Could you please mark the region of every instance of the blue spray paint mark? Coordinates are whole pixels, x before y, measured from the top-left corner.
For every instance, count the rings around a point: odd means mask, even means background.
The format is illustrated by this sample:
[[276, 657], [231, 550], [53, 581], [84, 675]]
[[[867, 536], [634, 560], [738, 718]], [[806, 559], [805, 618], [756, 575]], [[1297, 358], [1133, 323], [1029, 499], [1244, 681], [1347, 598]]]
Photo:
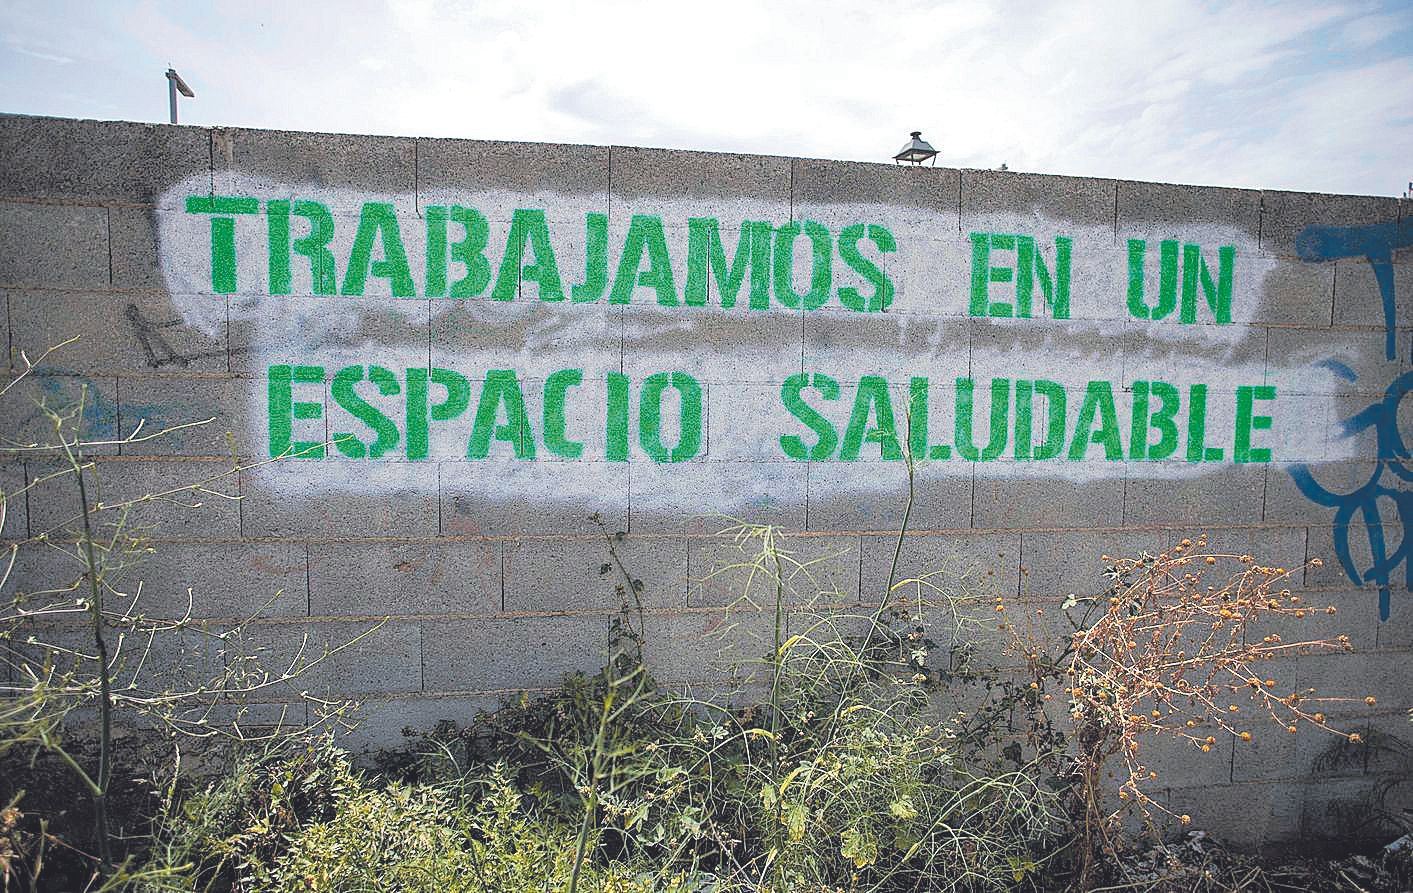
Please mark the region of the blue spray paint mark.
[[1413, 246], [1413, 219], [1406, 221], [1349, 227], [1314, 225], [1306, 227], [1296, 239], [1296, 252], [1304, 261], [1315, 262], [1362, 257], [1368, 261], [1376, 277], [1384, 311], [1386, 335], [1386, 359], [1393, 360], [1396, 356], [1395, 340], [1396, 318], [1393, 261], [1393, 251]]
[[[1413, 371], [1398, 376], [1388, 387], [1383, 398], [1340, 424], [1340, 437], [1350, 438], [1372, 427], [1376, 436], [1377, 460], [1369, 480], [1347, 493], [1335, 494], [1316, 481], [1307, 464], [1293, 466], [1289, 473], [1304, 496], [1318, 504], [1335, 509], [1333, 537], [1336, 554], [1346, 575], [1357, 585], [1373, 583], [1379, 587], [1379, 620], [1386, 621], [1391, 613], [1391, 580], [1400, 565], [1404, 568], [1404, 590], [1413, 591], [1413, 544], [1406, 535], [1413, 517], [1413, 491], [1389, 487], [1383, 482], [1386, 471], [1405, 483], [1413, 483], [1413, 474], [1408, 465], [1409, 453], [1398, 427], [1398, 406], [1413, 387]], [[1402, 222], [1349, 227], [1314, 225], [1306, 227], [1296, 239], [1296, 253], [1308, 263], [1362, 257], [1370, 264], [1379, 287], [1385, 322], [1385, 359], [1396, 360], [1396, 312], [1393, 252], [1413, 246], [1413, 219]], [[1370, 549], [1370, 566], [1361, 569], [1352, 556], [1349, 540], [1349, 525], [1358, 517], [1366, 528]], [[1380, 502], [1392, 503], [1404, 532], [1402, 540], [1391, 551], [1386, 541]], [[1331, 358], [1318, 364], [1351, 383], [1358, 378], [1351, 368]]]

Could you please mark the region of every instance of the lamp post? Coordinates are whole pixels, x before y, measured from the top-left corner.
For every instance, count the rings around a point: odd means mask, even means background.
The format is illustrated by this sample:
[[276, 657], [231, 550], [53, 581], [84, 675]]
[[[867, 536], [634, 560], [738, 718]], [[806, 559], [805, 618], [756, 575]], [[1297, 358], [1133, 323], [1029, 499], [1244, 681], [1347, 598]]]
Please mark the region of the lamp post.
[[194, 98], [194, 92], [174, 69], [169, 67], [166, 72], [166, 76], [169, 82], [169, 98], [170, 124], [178, 124], [178, 92], [189, 98]]
[[938, 153], [929, 143], [921, 139], [921, 131], [913, 131], [910, 135], [910, 139], [897, 154], [893, 156], [895, 163], [910, 163], [914, 165], [919, 165], [925, 160], [930, 160], [935, 167], [935, 158]]

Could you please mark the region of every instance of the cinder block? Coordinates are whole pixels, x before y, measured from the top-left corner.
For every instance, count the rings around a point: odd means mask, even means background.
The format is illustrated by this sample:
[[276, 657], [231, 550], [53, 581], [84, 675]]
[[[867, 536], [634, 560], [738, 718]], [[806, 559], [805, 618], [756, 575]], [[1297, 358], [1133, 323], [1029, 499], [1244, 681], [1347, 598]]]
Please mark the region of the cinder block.
[[[1173, 326], [1171, 322], [1128, 320], [1124, 324], [1122, 348], [1116, 355], [1125, 388], [1130, 389], [1135, 380], [1157, 380], [1175, 385], [1186, 394], [1192, 384], [1206, 384], [1210, 390], [1234, 391], [1238, 385], [1261, 385], [1267, 381], [1267, 331], [1266, 327], [1235, 324], [1228, 326]], [[1277, 329], [1277, 333], [1293, 330]]]
[[778, 224], [790, 218], [791, 159], [773, 156], [740, 155], [614, 146], [610, 154], [610, 222], [625, 221], [633, 214], [658, 214], [665, 222], [685, 225], [689, 216], [716, 217], [724, 231], [734, 231], [743, 220], [762, 220]]
[[[1386, 779], [1390, 775], [1406, 775], [1408, 747], [1413, 746], [1413, 733], [1406, 710], [1399, 709], [1401, 705], [1391, 705], [1392, 709], [1380, 710], [1368, 717], [1367, 732], [1363, 737], [1368, 746], [1361, 748], [1365, 753], [1365, 775], [1381, 776]], [[1400, 794], [1406, 805], [1409, 794], [1405, 791]]]
[[[910, 534], [904, 538], [894, 578], [895, 596], [916, 600], [920, 598], [935, 605], [947, 605], [953, 600], [989, 602], [998, 596], [1015, 597], [1018, 591], [1021, 538], [1020, 533], [948, 533], [944, 534]], [[888, 581], [898, 540], [896, 536], [864, 536], [860, 593], [865, 604], [876, 604], [888, 592]]]
[[516, 208], [525, 206], [525, 196], [534, 197], [528, 206], [545, 210], [548, 220], [583, 227], [585, 213], [608, 213], [609, 147], [423, 138], [416, 141], [419, 209], [432, 205], [466, 204], [481, 211], [490, 220], [509, 220]]
[[[1058, 476], [1075, 473], [1070, 469], [1045, 463], [1002, 461], [975, 464], [972, 526], [978, 528], [1081, 527], [1117, 527], [1124, 523], [1124, 479], [1116, 470], [1104, 467], [1091, 479]], [[1119, 463], [1102, 463], [1107, 466]]]
[[357, 213], [365, 200], [390, 201], [403, 213], [416, 215], [416, 141], [409, 138], [310, 133], [218, 127], [211, 131], [212, 182], [215, 195], [258, 195], [262, 198], [317, 198], [336, 210]]
[[[1371, 716], [1378, 710], [1405, 706], [1408, 694], [1408, 653], [1393, 651], [1365, 651], [1304, 656], [1297, 660], [1299, 685], [1302, 691], [1314, 687], [1316, 696], [1350, 700], [1339, 709], [1350, 717]], [[1361, 702], [1370, 697], [1375, 698], [1375, 704], [1368, 706]]]
[[[970, 313], [970, 289], [973, 254], [972, 242], [965, 235], [954, 235], [945, 238], [921, 237], [899, 239], [896, 252], [865, 255], [874, 261], [893, 284], [892, 302], [883, 312], [938, 317], [954, 320], [965, 319]], [[842, 271], [839, 285], [856, 288], [866, 300], [871, 300], [875, 289], [851, 271]], [[1042, 296], [1034, 310], [1035, 315], [1048, 316]], [[1072, 300], [1078, 300], [1087, 290], [1072, 293]], [[1001, 286], [993, 286], [999, 300]], [[867, 248], [869, 242], [861, 242], [861, 247]]]
[[[109, 217], [108, 222], [111, 253], [110, 266], [112, 286], [117, 289], [164, 289], [170, 287], [163, 275], [159, 254], [158, 221], [161, 214], [152, 208], [114, 207], [108, 209]], [[209, 247], [202, 247], [209, 255]], [[209, 256], [206, 262], [209, 271]]]
[[737, 539], [722, 537], [690, 538], [687, 558], [688, 604], [693, 607], [735, 607], [740, 609], [773, 611], [778, 592], [784, 604], [821, 606], [857, 604], [859, 597], [860, 538], [840, 536], [785, 536], [776, 541], [774, 555], [766, 551], [761, 538]]
[[[1333, 527], [1328, 524], [1319, 526], [1313, 525], [1308, 528], [1307, 561], [1320, 560], [1322, 565], [1308, 567], [1304, 584], [1309, 588], [1328, 589], [1363, 589], [1370, 592], [1371, 603], [1375, 596], [1372, 591], [1377, 589], [1377, 581], [1371, 580], [1364, 582], [1351, 579], [1347, 574], [1341, 555], [1348, 558], [1360, 576], [1368, 574], [1374, 563], [1370, 543], [1371, 529], [1366, 518], [1351, 519], [1344, 537], [1336, 539]], [[1383, 539], [1385, 554], [1393, 552], [1403, 540], [1404, 528], [1395, 516], [1381, 517], [1381, 526], [1377, 528]], [[1404, 580], [1401, 569], [1390, 572], [1390, 582], [1396, 585]]]
[[77, 341], [47, 355], [39, 367], [45, 370], [87, 373], [166, 371], [225, 371], [227, 363], [224, 327], [213, 335], [186, 325], [166, 295], [154, 292], [134, 292], [122, 295], [108, 293], [16, 290], [9, 293], [12, 350], [22, 350], [35, 362], [56, 342], [75, 337]]
[[629, 478], [630, 532], [653, 533], [686, 531], [713, 533], [742, 523], [767, 524], [801, 531], [805, 524], [807, 473], [805, 463], [789, 461], [734, 462], [632, 463]]
[[[1279, 582], [1276, 588], [1297, 587], [1302, 581], [1301, 567], [1305, 561], [1306, 547], [1306, 530], [1302, 527], [1262, 527], [1258, 528], [1229, 528], [1199, 529], [1194, 532], [1206, 537], [1207, 546], [1202, 552], [1214, 555], [1251, 555], [1257, 565], [1282, 568], [1293, 573], [1293, 577]], [[1179, 530], [1168, 534], [1162, 546], [1166, 549], [1184, 537], [1194, 537], [1193, 531], [1184, 533]]]
[[[1157, 778], [1140, 782], [1143, 790], [1151, 795], [1165, 787], [1182, 787], [1202, 785], [1220, 786], [1231, 782], [1234, 737], [1214, 725], [1199, 725], [1189, 733], [1213, 737], [1216, 741], [1207, 752], [1201, 751], [1201, 744], [1171, 732], [1156, 732], [1142, 733], [1138, 736], [1139, 746], [1136, 756], [1140, 764], [1148, 771], [1157, 772]], [[1113, 783], [1115, 791], [1128, 774], [1122, 767], [1122, 757], [1114, 757], [1117, 777]]]
[[[809, 445], [815, 437], [805, 426], [795, 421], [782, 404], [782, 387], [779, 383], [759, 384], [728, 381], [704, 385], [703, 446], [695, 459], [729, 462], [776, 461], [790, 458], [781, 447], [780, 438], [788, 433], [799, 433]], [[670, 446], [681, 436], [677, 414], [681, 398], [671, 397], [663, 402], [663, 442]], [[635, 451], [644, 461], [652, 457], [635, 447]], [[634, 414], [635, 422], [640, 413]]]
[[438, 696], [435, 692], [414, 695], [377, 697], [363, 700], [355, 717], [354, 728], [336, 730], [335, 742], [353, 755], [360, 764], [370, 763], [381, 751], [429, 747], [417, 738], [417, 734], [430, 732], [443, 722], [452, 722], [463, 729], [470, 726], [480, 712], [492, 712], [499, 706], [495, 697]]
[[430, 463], [291, 458], [244, 469], [241, 473], [242, 525], [244, 536], [333, 537], [386, 536], [434, 536], [438, 529], [438, 504], [436, 467]]
[[978, 381], [978, 391], [989, 386], [991, 377], [1051, 379], [1075, 391], [1076, 407], [1088, 382], [1094, 380], [1121, 381], [1124, 374], [1125, 353], [1115, 344], [1117, 332], [1111, 324], [1031, 319], [974, 319], [970, 321], [971, 335], [970, 377]]
[[[189, 627], [152, 632], [127, 626], [105, 625], [104, 636], [113, 690], [139, 696], [173, 692], [194, 692], [221, 683], [223, 676], [223, 644], [218, 635], [225, 627], [197, 620]], [[34, 621], [26, 624], [25, 641], [8, 646], [7, 661], [13, 661], [17, 680], [44, 673], [45, 662], [51, 662], [56, 674], [74, 673], [80, 680], [96, 681], [98, 663], [97, 649], [89, 616], [77, 613], [62, 622]], [[83, 712], [89, 704], [96, 709], [96, 694], [78, 711]], [[193, 695], [193, 700], [206, 700]]]
[[941, 319], [910, 313], [873, 314], [829, 309], [806, 314], [804, 318], [803, 368], [807, 371], [826, 373], [844, 384], [856, 382], [861, 375], [882, 375], [901, 388], [906, 388], [910, 376], [927, 376], [936, 390], [946, 393], [956, 378], [966, 376], [969, 367], [973, 326], [958, 319]]
[[879, 224], [889, 228], [899, 241], [909, 238], [926, 238], [959, 231], [958, 203], [961, 174], [957, 169], [835, 161], [815, 159], [794, 159], [791, 186], [793, 218], [797, 220], [815, 220], [837, 231], [854, 223]]
[[629, 592], [617, 562], [611, 555], [608, 542], [600, 535], [576, 538], [520, 538], [505, 543], [505, 610], [509, 612], [616, 611], [625, 601], [632, 608], [637, 601], [645, 608], [681, 608], [687, 603], [688, 543], [680, 536], [652, 537], [613, 537], [613, 547], [627, 575], [643, 584], [636, 600]]
[[1223, 786], [1205, 785], [1192, 788], [1169, 789], [1168, 804], [1173, 813], [1190, 816], [1191, 824], [1185, 828], [1206, 831], [1213, 837], [1233, 846], [1251, 848], [1265, 844], [1289, 839], [1298, 832], [1298, 822], [1292, 814], [1296, 791], [1289, 785], [1257, 782]]
[[1130, 238], [1151, 240], [1176, 239], [1213, 249], [1220, 245], [1234, 245], [1239, 252], [1256, 252], [1260, 230], [1261, 194], [1258, 190], [1251, 190], [1125, 181], [1117, 181], [1117, 238], [1120, 245]]
[[[1382, 396], [1391, 381], [1402, 371], [1408, 356], [1407, 338], [1395, 339], [1395, 360], [1388, 360], [1385, 354], [1385, 339], [1382, 331], [1287, 328], [1271, 328], [1269, 334], [1267, 383], [1276, 386], [1278, 394], [1318, 394], [1335, 395], [1364, 394]], [[1330, 365], [1330, 360], [1343, 365], [1356, 376], [1352, 380]]]
[[505, 461], [440, 462], [441, 532], [445, 535], [509, 535], [550, 533], [561, 534], [595, 534], [600, 530], [590, 517], [597, 514], [610, 531], [627, 531], [629, 470], [626, 463], [592, 462], [539, 462]]
[[583, 305], [525, 302], [467, 301], [463, 302], [434, 302], [431, 307], [431, 365], [451, 369], [472, 378], [482, 378], [487, 369], [514, 369], [521, 378], [543, 379], [561, 369], [581, 369], [585, 380], [602, 380], [605, 374], [623, 369], [621, 309], [605, 304]]
[[960, 199], [960, 227], [962, 233], [987, 232], [1033, 235], [1039, 239], [1063, 235], [1074, 239], [1075, 245], [1115, 245], [1116, 185], [1114, 181], [986, 170], [965, 170], [961, 172]]
[[4, 441], [0, 441], [0, 450], [8, 448], [26, 448], [26, 456], [38, 458], [44, 453], [34, 447], [53, 445], [55, 452], [59, 451], [59, 434], [48, 412], [56, 413], [62, 420], [62, 437], [67, 441], [81, 440], [83, 455], [115, 454], [118, 450], [118, 413], [115, 378], [41, 374], [30, 374], [15, 382], [0, 401], [8, 421]]
[[[121, 522], [126, 532], [161, 538], [189, 536], [194, 529], [209, 537], [237, 537], [240, 533], [241, 497], [236, 474], [230, 459], [100, 458], [88, 467], [84, 475], [92, 520], [103, 530]], [[71, 473], [56, 474], [65, 466], [52, 461], [28, 463], [31, 481], [43, 480], [31, 489], [31, 534], [68, 531], [82, 520], [76, 477]]]
[[[808, 462], [809, 486], [807, 528], [812, 531], [856, 530], [865, 531], [885, 531], [901, 529], [909, 495], [906, 463], [900, 461], [842, 462]], [[907, 526], [912, 530], [946, 530], [965, 529], [971, 526], [973, 484], [972, 469], [968, 463], [951, 460], [917, 464], [914, 469], [913, 502]]]
[[802, 328], [807, 314], [774, 305], [770, 311], [751, 310], [741, 306], [727, 312], [716, 308], [663, 308], [643, 303], [626, 308], [623, 313], [623, 371], [637, 381], [657, 372], [682, 371], [703, 382], [766, 383], [777, 385], [802, 370], [801, 355]]
[[230, 299], [229, 316], [230, 368], [232, 372], [265, 374], [271, 364], [308, 364], [324, 366], [330, 376], [343, 366], [375, 364], [400, 372], [410, 367], [425, 368], [428, 362], [429, 306], [427, 301], [380, 298], [347, 299], [335, 297], [241, 296]]
[[[1382, 330], [1389, 322], [1385, 317], [1382, 293], [1372, 265], [1363, 258], [1352, 258], [1334, 262], [1334, 300], [1333, 323], [1338, 326], [1374, 326]], [[1413, 325], [1413, 263], [1398, 263], [1392, 265], [1395, 306], [1395, 325], [1405, 328]]]
[[0, 230], [5, 236], [0, 242], [0, 284], [16, 287], [107, 288], [110, 282], [107, 209], [101, 208], [0, 202]]
[[[1175, 468], [1156, 468], [1166, 463], [1148, 463], [1130, 462], [1124, 494], [1123, 522], [1129, 525], [1188, 524], [1199, 527], [1210, 524], [1256, 523], [1262, 520], [1267, 465], [1223, 465], [1212, 469], [1200, 468], [1193, 474], [1190, 466]], [[1181, 478], [1160, 475], [1165, 472], [1182, 474]]]
[[7, 159], [6, 177], [0, 187], [0, 196], [93, 202], [127, 202], [151, 205], [159, 204], [167, 187], [186, 176], [210, 173], [210, 145], [208, 131], [203, 128], [123, 122], [105, 122], [18, 115], [0, 115], [0, 156]]
[[267, 405], [264, 382], [258, 379], [223, 377], [192, 378], [163, 376], [151, 378], [119, 378], [118, 389], [123, 437], [132, 439], [122, 445], [123, 455], [240, 456], [268, 457]]
[[[1325, 642], [1336, 644], [1340, 636], [1347, 636], [1355, 651], [1373, 650], [1377, 642], [1377, 629], [1381, 627], [1378, 619], [1377, 593], [1366, 590], [1323, 590], [1302, 588], [1298, 574], [1293, 580], [1281, 581], [1274, 588], [1275, 592], [1288, 588], [1299, 597], [1304, 610], [1303, 616], [1268, 614], [1261, 620], [1248, 626], [1248, 640], [1261, 639], [1268, 635], [1278, 635], [1284, 643]], [[1299, 659], [1294, 662], [1296, 677], [1301, 676]], [[1344, 712], [1337, 706], [1329, 713]], [[1330, 649], [1316, 649], [1316, 653], [1323, 653]]]
[[1105, 574], [1107, 564], [1102, 557], [1135, 559], [1144, 554], [1156, 554], [1165, 544], [1161, 536], [1153, 531], [1105, 530], [1101, 531], [1039, 531], [1022, 533], [1020, 546], [1021, 590], [1023, 596], [1041, 599], [1061, 599], [1072, 593], [1081, 596], [1101, 595], [1112, 582]]
[[[1398, 200], [1394, 198], [1308, 193], [1266, 190], [1262, 194], [1262, 215], [1261, 248], [1264, 253], [1283, 256], [1297, 256], [1301, 249], [1300, 236], [1311, 226], [1354, 227], [1398, 221], [1399, 213]], [[1319, 247], [1307, 236], [1307, 253]]]
[[1333, 315], [1336, 264], [1309, 263], [1290, 259], [1271, 259], [1260, 281], [1256, 294], [1257, 304], [1250, 310], [1249, 322], [1318, 326], [1328, 324], [1332, 319], [1339, 324], [1345, 324]]
[[[1408, 593], [1406, 584], [1396, 586], [1395, 591], [1391, 591], [1390, 619], [1375, 624], [1375, 643], [1379, 649], [1408, 651], [1413, 649], [1413, 594]], [[1359, 592], [1358, 597], [1358, 604], [1363, 606], [1362, 610], [1369, 614], [1368, 606], [1373, 603], [1373, 596], [1367, 592]]]
[[[744, 693], [768, 681], [767, 660], [775, 648], [775, 610], [759, 611], [743, 605], [735, 609], [721, 609], [650, 618], [646, 630], [644, 658], [649, 670], [658, 681], [679, 689], [685, 683], [707, 683], [715, 693]], [[794, 616], [786, 614], [782, 637], [789, 637]]]
[[[1243, 711], [1234, 726], [1252, 733], [1251, 742], [1234, 741], [1233, 781], [1285, 781], [1298, 782], [1360, 776], [1363, 772], [1368, 747], [1348, 742], [1346, 735], [1357, 732], [1367, 739], [1367, 720], [1338, 717], [1327, 720], [1327, 728], [1305, 721], [1294, 722], [1297, 731], [1293, 734], [1272, 719], [1265, 709], [1240, 697], [1236, 703]], [[1288, 714], [1283, 710], [1278, 713], [1284, 723]]]
[[[310, 543], [309, 551], [310, 614], [315, 616], [464, 613], [493, 614], [501, 610], [502, 588], [501, 544], [493, 540], [400, 543], [386, 542], [350, 542]], [[395, 526], [388, 533], [399, 532]]]
[[[226, 664], [229, 671], [243, 669], [252, 661], [276, 680], [264, 688], [269, 697], [295, 697], [306, 691], [317, 697], [346, 697], [380, 693], [420, 691], [423, 687], [422, 629], [416, 622], [296, 621], [251, 623], [226, 641]], [[297, 674], [293, 679], [281, 680], [292, 668]]]
[[[244, 619], [248, 617], [305, 616], [308, 610], [304, 545], [288, 543], [191, 543], [155, 542], [129, 552], [110, 551], [101, 554], [108, 609], [156, 619], [209, 618]], [[61, 589], [84, 595], [86, 566], [82, 553], [73, 543], [31, 544], [20, 549], [12, 581], [17, 594]]]
[[481, 620], [462, 619], [423, 623], [423, 651], [425, 688], [430, 691], [510, 691], [556, 687], [565, 673], [580, 671], [592, 675], [605, 664], [609, 645], [609, 626], [607, 616], [563, 616]]

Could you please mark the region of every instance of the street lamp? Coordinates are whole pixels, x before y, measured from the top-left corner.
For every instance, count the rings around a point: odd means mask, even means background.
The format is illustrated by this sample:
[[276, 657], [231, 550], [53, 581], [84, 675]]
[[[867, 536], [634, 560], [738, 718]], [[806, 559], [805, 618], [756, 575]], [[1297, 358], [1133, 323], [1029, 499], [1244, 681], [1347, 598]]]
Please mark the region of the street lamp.
[[189, 98], [194, 98], [194, 92], [174, 69], [169, 67], [166, 72], [166, 76], [169, 82], [169, 96], [170, 124], [178, 124], [177, 96], [178, 92]]
[[935, 158], [938, 153], [929, 143], [921, 139], [921, 131], [912, 131], [909, 142], [893, 157], [896, 163], [910, 163], [914, 165], [919, 165], [925, 160], [930, 160], [935, 167]]

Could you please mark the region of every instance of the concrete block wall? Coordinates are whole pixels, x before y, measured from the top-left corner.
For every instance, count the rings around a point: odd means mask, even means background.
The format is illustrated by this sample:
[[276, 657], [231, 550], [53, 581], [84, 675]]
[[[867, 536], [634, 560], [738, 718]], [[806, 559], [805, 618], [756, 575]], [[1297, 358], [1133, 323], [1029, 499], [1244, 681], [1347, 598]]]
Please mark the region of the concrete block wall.
[[[857, 460], [785, 455], [780, 434], [813, 435], [780, 407], [785, 380], [824, 371], [841, 386], [828, 410], [842, 440], [866, 376], [883, 376], [896, 414], [908, 406], [911, 375], [931, 379], [932, 443], [953, 445], [919, 466], [901, 576], [952, 567], [982, 588], [1039, 608], [1102, 587], [1100, 555], [1156, 550], [1190, 534], [1294, 568], [1321, 557], [1302, 579], [1311, 601], [1339, 608], [1310, 631], [1352, 636], [1355, 654], [1292, 660], [1289, 675], [1325, 691], [1377, 696], [1377, 708], [1343, 711], [1341, 722], [1407, 739], [1413, 619], [1395, 494], [1409, 486], [1390, 440], [1413, 347], [1413, 209], [1389, 199], [643, 149], [331, 135], [0, 116], [0, 288], [11, 375], [40, 362], [0, 407], [9, 448], [45, 439], [34, 401], [84, 398], [96, 487], [108, 503], [211, 480], [200, 496], [144, 501], [133, 512], [153, 538], [154, 556], [124, 574], [141, 582], [148, 612], [185, 611], [219, 625], [266, 606], [242, 645], [271, 654], [343, 640], [388, 619], [300, 685], [365, 700], [367, 719], [350, 744], [395, 744], [401, 727], [469, 716], [509, 692], [552, 687], [563, 672], [600, 666], [618, 596], [598, 516], [643, 589], [650, 658], [660, 679], [684, 686], [728, 688], [767, 638], [760, 620], [724, 610], [742, 591], [724, 516], [787, 528], [789, 546], [813, 571], [792, 581], [792, 600], [871, 605], [883, 595], [907, 492], [906, 466], [865, 436]], [[1135, 381], [1208, 386], [1210, 443], [1226, 449], [1223, 461], [1108, 459], [1092, 444], [1080, 460], [1026, 461], [1010, 448], [987, 461], [965, 461], [954, 438], [953, 381], [975, 380], [976, 444], [985, 447], [991, 378], [1056, 381], [1070, 396], [1070, 427], [1089, 381], [1112, 382], [1126, 445]], [[1240, 840], [1273, 841], [1310, 833], [1331, 802], [1393, 778], [1396, 769], [1365, 754], [1322, 770], [1328, 742], [1296, 739], [1163, 757], [1170, 801]], [[781, 302], [781, 270], [765, 285], [767, 308], [750, 309], [752, 273], [725, 307], [737, 235], [748, 221], [764, 222], [776, 247], [786, 224], [818, 223], [837, 243], [857, 223], [887, 229], [897, 249], [857, 243], [891, 281], [892, 305], [872, 313], [843, 306], [837, 288], [871, 289], [836, 252], [829, 300], [816, 310]], [[405, 370], [454, 369], [470, 383], [469, 404], [457, 421], [431, 421], [427, 458], [409, 455], [401, 412], [364, 381], [356, 392], [388, 414], [402, 440], [378, 459], [343, 457], [332, 443], [343, 431], [374, 442], [333, 379], [343, 365]], [[1069, 313], [1056, 319], [1036, 287], [1033, 318], [977, 317], [971, 303], [977, 234], [1030, 235], [1049, 275], [1066, 238], [1074, 267]], [[1214, 320], [1196, 280], [1196, 321], [1138, 319], [1125, 305], [1133, 240], [1146, 240], [1147, 302], [1157, 295], [1160, 241], [1197, 245], [1215, 283], [1220, 245], [1233, 249], [1232, 320]], [[486, 286], [461, 300], [431, 295], [422, 271], [430, 208], [473, 207], [485, 218]], [[44, 479], [54, 461], [17, 448], [0, 451], [0, 488], [34, 487], [7, 507], [6, 541], [63, 536], [77, 509], [68, 487]], [[700, 446], [680, 462], [657, 462], [640, 440], [642, 382], [657, 372], [680, 372], [700, 384]], [[272, 294], [268, 204], [311, 200], [329, 212], [332, 262], [292, 253], [287, 294]], [[392, 207], [416, 287], [399, 297], [376, 271], [389, 256], [386, 229], [374, 240], [365, 294], [318, 294], [321, 275], [345, 293], [353, 243], [370, 201]], [[270, 461], [270, 367], [281, 364], [323, 367], [296, 391], [318, 417], [293, 421], [293, 439], [326, 443], [327, 458]], [[467, 436], [492, 370], [515, 370], [524, 393], [524, 417], [503, 414], [487, 460], [468, 458]], [[255, 198], [259, 212], [234, 218], [234, 283], [217, 288], [210, 219], [186, 204], [213, 196]], [[562, 279], [563, 301], [532, 261], [501, 263], [520, 208], [542, 211]], [[659, 217], [676, 303], [665, 306], [647, 270], [619, 268], [638, 215]], [[1270, 461], [1232, 462], [1235, 396], [1241, 386], [1274, 386], [1270, 429], [1252, 429]], [[548, 380], [565, 368], [582, 371], [564, 427], [584, 448], [563, 456], [546, 443]], [[1345, 537], [1333, 506], [1308, 499], [1291, 473], [1303, 468], [1341, 497], [1377, 479], [1381, 488]], [[690, 218], [714, 218], [726, 256], [708, 258], [703, 303], [686, 299], [694, 248]], [[627, 455], [615, 459], [605, 410], [616, 375], [631, 382]], [[54, 552], [29, 549], [11, 583], [23, 587], [79, 573]], [[812, 284], [811, 239], [798, 235], [784, 281], [798, 294]], [[1369, 517], [1377, 517], [1394, 561], [1386, 579], [1370, 573]], [[662, 405], [661, 442], [683, 442], [682, 398], [670, 388]], [[1016, 247], [992, 240], [1014, 277], [991, 279], [992, 300], [1015, 295]], [[594, 219], [603, 225], [603, 292], [592, 295]], [[1342, 421], [1379, 404], [1393, 423], [1345, 430]], [[1259, 822], [1232, 821], [1234, 804], [1263, 804]], [[1391, 583], [1389, 617], [1380, 619], [1379, 582]], [[1352, 580], [1338, 560], [1342, 551], [1365, 579]], [[313, 232], [296, 210], [291, 238]], [[608, 296], [628, 276], [622, 302]]]

